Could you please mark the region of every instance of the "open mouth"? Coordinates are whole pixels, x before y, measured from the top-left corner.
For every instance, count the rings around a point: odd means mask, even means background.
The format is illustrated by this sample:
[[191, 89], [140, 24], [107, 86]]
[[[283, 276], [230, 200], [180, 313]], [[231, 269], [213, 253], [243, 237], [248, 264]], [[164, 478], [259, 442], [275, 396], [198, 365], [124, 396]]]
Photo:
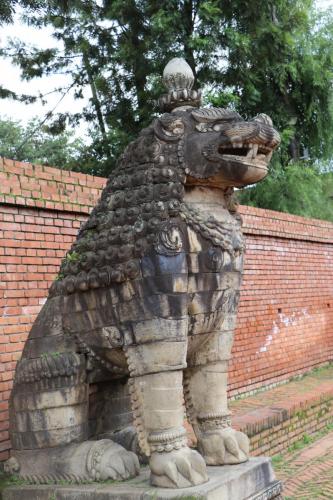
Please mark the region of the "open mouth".
[[243, 157], [245, 161], [248, 160], [254, 160], [259, 163], [268, 164], [272, 156], [272, 149], [262, 145], [247, 143], [249, 144], [236, 143], [238, 144], [220, 145], [218, 151], [219, 154], [224, 156], [226, 155], [236, 157]]

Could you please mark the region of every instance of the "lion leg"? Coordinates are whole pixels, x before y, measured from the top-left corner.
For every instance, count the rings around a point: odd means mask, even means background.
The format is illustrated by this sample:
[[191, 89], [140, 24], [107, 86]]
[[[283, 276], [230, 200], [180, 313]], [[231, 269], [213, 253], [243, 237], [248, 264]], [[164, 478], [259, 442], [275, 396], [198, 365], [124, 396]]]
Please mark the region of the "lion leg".
[[[204, 461], [198, 453], [187, 446], [186, 430], [183, 426], [184, 419], [183, 396], [183, 370], [185, 363], [187, 341], [184, 339], [180, 341], [162, 341], [129, 347], [127, 352], [130, 372], [131, 373], [130, 388], [135, 425], [138, 431], [140, 445], [145, 454], [149, 457], [149, 463], [151, 471], [151, 483], [156, 486], [171, 488], [181, 488], [203, 483], [208, 480]], [[174, 330], [175, 324], [170, 327]]]
[[230, 340], [231, 332], [211, 332], [197, 337], [207, 337], [199, 349], [191, 355], [185, 375], [185, 398], [188, 416], [198, 440], [198, 448], [208, 465], [236, 464], [249, 460], [249, 441], [246, 435], [231, 428], [230, 415], [227, 402], [227, 379], [228, 361], [232, 344]]
[[80, 443], [88, 439], [88, 387], [86, 383], [85, 364], [85, 358], [73, 352], [56, 353], [30, 359], [23, 359], [17, 366], [14, 385], [10, 402], [10, 432], [13, 449], [11, 461], [6, 465], [14, 464], [14, 458], [17, 462], [17, 469], [9, 472], [19, 472], [20, 476], [34, 482], [46, 482], [53, 478], [66, 479], [70, 478], [80, 480], [88, 478], [84, 467], [79, 467], [74, 468], [69, 456], [65, 459], [64, 453], [61, 453], [61, 462], [57, 464], [58, 451], [67, 446], [74, 450], [73, 443]]
[[57, 299], [51, 299], [41, 312], [32, 329], [21, 360], [17, 366], [14, 385], [10, 402], [10, 432], [13, 449], [11, 457], [5, 465], [6, 472], [18, 474], [33, 483], [43, 483], [51, 481], [68, 480], [75, 482], [84, 480], [115, 479], [124, 479], [138, 474], [139, 464], [136, 456], [110, 440], [88, 441], [88, 391], [86, 357], [69, 349], [70, 345], [62, 331], [61, 322], [57, 320], [57, 313], [61, 314], [61, 308], [57, 307]]
[[134, 426], [129, 389], [128, 377], [119, 379], [105, 381], [95, 384], [89, 398], [89, 425], [90, 431], [89, 435], [96, 439], [110, 439], [124, 447], [126, 450], [134, 452], [138, 457], [141, 463], [147, 463], [146, 457], [142, 455], [138, 440], [138, 435]]

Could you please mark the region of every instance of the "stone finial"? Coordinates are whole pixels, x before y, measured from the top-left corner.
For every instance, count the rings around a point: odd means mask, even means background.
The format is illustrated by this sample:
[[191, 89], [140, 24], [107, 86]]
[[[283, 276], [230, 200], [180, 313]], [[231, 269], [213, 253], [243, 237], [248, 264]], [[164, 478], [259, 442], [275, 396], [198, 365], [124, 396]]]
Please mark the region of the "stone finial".
[[174, 58], [169, 61], [164, 70], [163, 75], [163, 82], [168, 90], [168, 93], [163, 95], [158, 99], [158, 103], [162, 111], [170, 112], [177, 108], [181, 108], [186, 109], [200, 106], [201, 102], [201, 91], [192, 90], [194, 82], [194, 76], [191, 68], [187, 62], [182, 58]]
[[169, 92], [187, 89], [187, 90], [191, 90], [193, 86], [194, 80], [194, 76], [191, 68], [187, 62], [182, 58], [172, 58], [168, 63], [164, 69], [163, 74], [163, 82], [168, 90]]

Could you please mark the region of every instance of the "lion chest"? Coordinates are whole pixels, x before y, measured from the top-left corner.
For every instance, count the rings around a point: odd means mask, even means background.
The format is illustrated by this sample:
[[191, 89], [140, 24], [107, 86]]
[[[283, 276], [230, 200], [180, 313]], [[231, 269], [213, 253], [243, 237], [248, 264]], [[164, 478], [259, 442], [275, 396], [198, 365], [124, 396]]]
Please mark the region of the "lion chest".
[[241, 284], [241, 273], [243, 265], [243, 258], [242, 254], [233, 256], [221, 247], [213, 245], [199, 234], [195, 234], [192, 228], [188, 228], [189, 241], [188, 264], [188, 284], [187, 288], [188, 296], [189, 335], [195, 335], [220, 330], [230, 331], [234, 328]]
[[219, 234], [218, 226], [212, 229], [207, 226], [211, 210], [201, 218], [202, 222], [187, 218], [163, 225], [154, 247], [140, 259], [141, 275], [137, 279], [114, 285], [110, 287], [72, 295], [65, 298], [64, 309], [68, 330], [76, 334], [77, 338], [102, 357], [111, 351], [118, 350], [130, 345], [162, 340], [171, 337], [180, 338], [205, 334], [216, 331], [230, 331], [234, 329], [239, 292], [243, 259], [241, 252], [232, 252], [230, 248], [237, 245], [237, 241], [239, 229], [230, 222], [228, 232], [224, 231], [225, 224], [221, 224], [222, 229]]

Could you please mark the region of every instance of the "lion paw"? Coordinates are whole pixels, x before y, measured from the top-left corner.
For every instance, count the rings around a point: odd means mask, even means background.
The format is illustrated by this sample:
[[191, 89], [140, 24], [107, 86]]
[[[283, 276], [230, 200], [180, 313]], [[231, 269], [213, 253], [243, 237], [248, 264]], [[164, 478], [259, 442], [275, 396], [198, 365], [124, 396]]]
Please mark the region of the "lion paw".
[[193, 486], [207, 482], [208, 478], [205, 463], [202, 457], [195, 451], [189, 448], [185, 447], [180, 449], [162, 453], [153, 453], [150, 459], [151, 479], [151, 484], [155, 486], [167, 488], [181, 488]]
[[87, 467], [90, 475], [94, 480], [101, 481], [109, 479], [116, 480], [124, 480], [132, 478], [139, 474], [140, 468], [138, 457], [135, 453], [128, 451], [118, 444], [106, 439], [102, 440], [96, 441], [89, 453], [87, 463]]
[[207, 465], [216, 465], [237, 464], [247, 461], [249, 457], [249, 438], [243, 433], [229, 427], [224, 429], [218, 429], [206, 432], [198, 439], [198, 449], [204, 458]]

